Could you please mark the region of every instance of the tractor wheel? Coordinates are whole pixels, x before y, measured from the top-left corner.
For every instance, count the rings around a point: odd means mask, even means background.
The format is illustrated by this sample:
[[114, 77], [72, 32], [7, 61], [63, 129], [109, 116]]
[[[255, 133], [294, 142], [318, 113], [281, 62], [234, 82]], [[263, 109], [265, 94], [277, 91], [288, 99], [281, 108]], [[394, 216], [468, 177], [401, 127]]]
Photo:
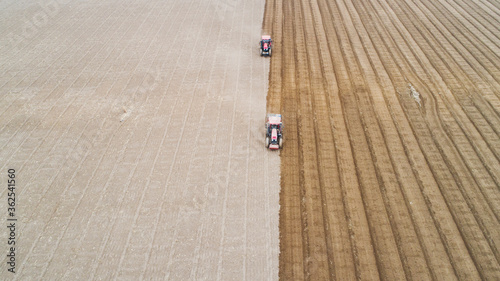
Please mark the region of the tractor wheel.
[[279, 138], [279, 148], [282, 148], [283, 146], [283, 138]]
[[272, 48], [269, 48], [268, 55], [271, 56], [272, 50]]
[[269, 148], [270, 142], [269, 136], [268, 138], [267, 136], [265, 142], [266, 148]]
[[263, 53], [263, 50], [261, 48], [260, 50], [260, 54], [262, 57]]

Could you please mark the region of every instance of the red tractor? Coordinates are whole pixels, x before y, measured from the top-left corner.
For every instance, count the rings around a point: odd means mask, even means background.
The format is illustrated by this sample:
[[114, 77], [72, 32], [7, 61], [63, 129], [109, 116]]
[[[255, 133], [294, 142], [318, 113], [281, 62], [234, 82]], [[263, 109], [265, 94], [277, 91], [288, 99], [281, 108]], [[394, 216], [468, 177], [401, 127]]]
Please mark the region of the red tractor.
[[281, 118], [281, 114], [268, 114], [266, 118], [266, 147], [270, 149], [275, 150], [279, 149], [283, 147], [283, 123]]
[[271, 56], [272, 52], [272, 41], [271, 36], [267, 35], [263, 35], [261, 38], [260, 45], [260, 55], [263, 56]]

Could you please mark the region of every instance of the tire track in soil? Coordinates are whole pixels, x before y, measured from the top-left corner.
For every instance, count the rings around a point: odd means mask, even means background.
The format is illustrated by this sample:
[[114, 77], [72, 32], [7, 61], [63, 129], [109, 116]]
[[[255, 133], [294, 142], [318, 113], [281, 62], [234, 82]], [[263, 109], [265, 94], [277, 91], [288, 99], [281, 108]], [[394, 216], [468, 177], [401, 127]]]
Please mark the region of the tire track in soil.
[[[454, 163], [450, 164], [451, 163], [446, 163], [453, 174], [454, 177], [458, 179], [461, 172], [453, 172], [455, 169], [455, 165], [460, 167], [460, 160], [458, 160]], [[444, 149], [445, 151], [450, 149], [447, 147], [453, 147], [453, 145], [444, 145], [442, 146], [441, 146], [440, 150]], [[480, 218], [488, 219], [488, 215], [480, 215], [475, 217], [479, 220], [482, 219]], [[440, 143], [446, 143], [446, 139], [442, 139], [438, 141], [435, 142]], [[470, 195], [465, 197], [468, 205], [470, 200], [471, 199], [467, 199], [467, 198], [472, 195], [468, 194]], [[490, 232], [491, 231], [495, 229], [495, 227], [490, 227], [493, 225], [489, 224], [490, 228]], [[440, 131], [435, 128], [430, 129], [433, 131], [437, 131], [439, 132]], [[486, 234], [488, 231], [484, 229], [483, 230]], [[467, 184], [463, 184], [461, 185], [467, 187]], [[438, 121], [437, 119], [435, 123], [439, 123], [439, 119]], [[481, 206], [483, 204], [477, 204], [477, 206]], [[476, 212], [472, 210], [472, 213], [476, 214]], [[484, 173], [484, 169], [480, 171]], [[496, 249], [495, 245], [492, 249]], [[450, 155], [449, 152], [448, 155]], [[495, 220], [494, 218], [493, 221]]]
[[[450, 209], [469, 249], [471, 255], [474, 259], [477, 267], [483, 267], [487, 264], [490, 268], [484, 272], [493, 274], [495, 266], [490, 259], [492, 254], [498, 258], [498, 251], [497, 246], [499, 238], [497, 229], [498, 222], [488, 210], [483, 208], [483, 203], [472, 204], [476, 196], [477, 192], [470, 192], [468, 195], [468, 188], [471, 184], [465, 175], [467, 171], [459, 171], [463, 161], [457, 157], [453, 150], [453, 146], [444, 135], [439, 125], [439, 119], [432, 120], [432, 116], [427, 116], [434, 122], [430, 122], [426, 125], [427, 129], [422, 126], [419, 136], [431, 136], [433, 144], [427, 140], [421, 142], [429, 143], [425, 147], [424, 153], [429, 157], [436, 157], [429, 164], [433, 167], [433, 172], [440, 171], [435, 173], [441, 190], [447, 201]], [[440, 59], [436, 58], [431, 61], [438, 64], [436, 70], [449, 81], [454, 72], [452, 70], [460, 71], [458, 67], [448, 69], [442, 65], [447, 63], [443, 60], [439, 65]], [[422, 47], [426, 51], [426, 55], [432, 56], [436, 53], [443, 52], [438, 47], [426, 45]], [[472, 121], [482, 121], [481, 116], [473, 116]], [[403, 23], [411, 28], [417, 21]], [[490, 136], [483, 139], [494, 143], [494, 137]], [[422, 35], [412, 31], [412, 36], [418, 37]], [[455, 96], [462, 93], [464, 91], [454, 91]], [[400, 17], [404, 21], [408, 21], [407, 17]], [[411, 116], [419, 116], [415, 111]], [[483, 244], [485, 242], [490, 243], [489, 247]], [[406, 11], [402, 7], [399, 12]], [[496, 165], [492, 165], [491, 169], [495, 169]], [[408, 107], [407, 111], [412, 111]], [[422, 42], [425, 40], [416, 40]], [[429, 152], [435, 149], [435, 152]]]
[[[397, 71], [396, 73], [392, 73], [391, 76], [398, 75], [400, 74]], [[484, 167], [481, 168], [477, 170], [484, 172]], [[383, 46], [382, 42], [381, 44], [377, 43], [376, 46]], [[395, 68], [392, 67], [389, 67], [388, 70], [390, 71]], [[436, 255], [437, 254], [433, 253], [434, 254], [429, 257], [435, 257]], [[441, 269], [442, 267], [440, 266], [438, 267], [432, 267], [434, 268]], [[387, 57], [387, 61], [391, 61], [390, 57]], [[370, 33], [370, 34], [374, 34], [377, 32], [375, 31], [371, 32]], [[433, 276], [441, 276], [443, 275], [436, 274]], [[465, 146], [466, 148], [466, 144], [462, 143], [461, 145]], [[428, 237], [427, 235], [423, 237]], [[420, 228], [423, 229], [427, 229], [425, 228]], [[402, 45], [403, 44], [399, 45], [402, 46]], [[391, 48], [390, 45], [389, 48]], [[460, 129], [457, 130], [460, 131]], [[413, 202], [415, 202], [414, 199]], [[373, 19], [372, 22], [374, 21]], [[404, 72], [403, 70], [402, 72]], [[411, 199], [410, 201], [412, 201]]]
[[[467, 136], [463, 136], [459, 134], [464, 130], [459, 127], [453, 130], [445, 127], [444, 130], [448, 132], [449, 138], [456, 144], [446, 145], [443, 147], [451, 147], [454, 155], [458, 153], [452, 148], [457, 145], [463, 148], [471, 148], [469, 141], [474, 141]], [[472, 158], [477, 157], [476, 153], [469, 153], [469, 155], [462, 153], [463, 161], [469, 164], [471, 160], [467, 158]], [[454, 162], [456, 163], [448, 164], [448, 165], [452, 171], [457, 167], [463, 166], [460, 159]], [[467, 178], [462, 186], [467, 186], [478, 187], [472, 182], [467, 182]], [[433, 123], [438, 124], [442, 123], [442, 121], [438, 115], [435, 119]], [[487, 169], [483, 168], [478, 170], [482, 173], [486, 173], [485, 177], [488, 177]], [[481, 218], [488, 218], [492, 214], [484, 214], [479, 216], [478, 220]], [[448, 126], [453, 127], [457, 127], [454, 122], [448, 122]], [[476, 206], [481, 206], [485, 205], [485, 201], [480, 203], [476, 204]], [[467, 170], [462, 172], [455, 172], [455, 174], [469, 173]], [[439, 130], [443, 130], [444, 126], [440, 126]], [[458, 136], [459, 140], [455, 140], [454, 136]], [[473, 195], [469, 194], [473, 199], [474, 200]], [[447, 140], [441, 141], [446, 143]], [[441, 114], [449, 114], [445, 112]], [[464, 150], [460, 150], [461, 153]], [[462, 168], [463, 171], [466, 168]], [[471, 178], [470, 174], [468, 178]], [[473, 193], [478, 193], [477, 191]], [[439, 98], [439, 95], [436, 97]], [[481, 199], [484, 200], [484, 198]]]
[[[429, 30], [424, 26], [425, 20], [418, 20], [422, 13], [413, 16], [408, 12], [412, 10], [411, 6], [401, 3], [405, 7], [399, 7], [397, 3], [393, 3], [392, 7], [396, 12], [406, 28], [410, 31], [416, 42], [429, 58], [431, 63], [428, 67], [433, 67], [446, 84], [446, 88], [452, 91], [450, 99], [450, 103], [457, 99], [458, 104], [462, 107], [466, 117], [470, 121], [464, 120], [464, 124], [468, 126], [470, 131], [478, 131], [483, 137], [478, 147], [484, 149], [484, 152], [478, 155], [487, 155], [490, 149], [497, 159], [500, 159], [500, 143], [494, 141], [499, 131], [499, 123], [495, 121], [495, 117], [491, 111], [498, 111], [491, 108], [477, 93], [484, 92], [484, 96], [491, 96], [492, 91], [487, 87], [480, 87], [487, 90], [480, 90], [475, 87], [468, 73], [464, 73], [454, 58], [449, 57], [444, 48], [440, 48], [439, 45], [443, 46], [443, 36], [434, 37], [436, 33]], [[498, 168], [498, 163], [491, 165], [492, 169]], [[486, 147], [482, 145], [482, 141], [486, 142]], [[480, 81], [479, 77], [476, 81]]]
[[[453, 237], [447, 229], [443, 229], [439, 231], [441, 232], [448, 233], [447, 235], [442, 234], [442, 237], [444, 237], [443, 242], [446, 245], [455, 245], [452, 247], [448, 247], [447, 250], [451, 256], [456, 258], [454, 258], [456, 264], [460, 260], [464, 261], [464, 258], [457, 259], [457, 257], [463, 257], [467, 255], [467, 250], [465, 249], [462, 250], [462, 253], [453, 254], [453, 252], [457, 250], [457, 245], [464, 244], [462, 243], [457, 244], [458, 241], [451, 240], [452, 244], [450, 244], [450, 239], [447, 237]], [[464, 270], [468, 267], [460, 266], [456, 266], [457, 269], [461, 271], [464, 275], [458, 275], [461, 276], [467, 276], [472, 272], [474, 272], [470, 270], [470, 263], [469, 264], [469, 270]], [[439, 219], [435, 221], [437, 228], [442, 227], [444, 221], [449, 221], [450, 219], [443, 218], [445, 219]], [[432, 81], [424, 81], [422, 85], [428, 84], [432, 84]], [[422, 73], [424, 70], [416, 68], [417, 73]], [[439, 212], [435, 212], [436, 215], [440, 216], [445, 213]], [[397, 44], [397, 46], [404, 46], [404, 41]], [[411, 48], [401, 48], [402, 52], [407, 52], [406, 50]], [[412, 122], [419, 122], [418, 120], [422, 117], [418, 117]], [[411, 65], [418, 66], [418, 62], [413, 62]], [[419, 74], [423, 77], [431, 77], [424, 74]], [[410, 54], [405, 54], [405, 56], [409, 57], [413, 56]], [[429, 178], [422, 177], [422, 180], [426, 180]], [[411, 71], [410, 71], [405, 75], [411, 75]], [[439, 206], [441, 204], [432, 204], [435, 206]], [[430, 186], [435, 186], [436, 184], [434, 183]], [[388, 17], [386, 16], [381, 16], [381, 18]], [[418, 81], [419, 77], [414, 80]], [[418, 115], [418, 111], [414, 113]], [[410, 118], [413, 114], [409, 114]], [[421, 125], [422, 128], [426, 125]], [[431, 208], [432, 205], [429, 205], [429, 208]], [[394, 31], [391, 33], [396, 34]], [[439, 76], [438, 74], [433, 76]], [[439, 195], [436, 199], [439, 199]], [[455, 226], [451, 227], [455, 229]], [[428, 198], [432, 198], [431, 199], [435, 196]], [[424, 86], [421, 87], [425, 88]], [[387, 25], [390, 26], [390, 24]], [[419, 169], [422, 170], [422, 168]], [[412, 44], [415, 45], [417, 44]], [[405, 63], [400, 63], [403, 64]], [[410, 102], [413, 103], [415, 102]], [[466, 278], [469, 279], [471, 278]]]
[[[477, 115], [481, 114], [482, 118], [471, 117], [471, 121], [479, 123], [477, 126], [482, 134], [499, 134], [499, 125], [495, 122], [494, 118], [499, 116], [500, 101], [497, 94], [492, 89], [498, 88], [499, 84], [493, 77], [498, 76], [498, 71], [486, 68], [485, 65], [489, 63], [490, 58], [481, 57], [477, 55], [476, 47], [470, 44], [467, 44], [467, 40], [457, 32], [451, 33], [447, 32], [446, 28], [441, 21], [445, 23], [449, 20], [444, 20], [444, 15], [438, 18], [442, 20], [432, 19], [432, 16], [426, 16], [425, 20], [420, 21], [428, 33], [423, 32], [424, 38], [428, 39], [428, 44], [433, 47], [440, 58], [442, 58], [445, 67], [449, 68], [451, 73], [456, 77], [456, 81], [449, 84], [454, 85], [461, 85], [462, 90], [458, 96], [460, 102], [469, 114], [467, 115]], [[409, 4], [408, 6], [401, 9], [406, 12], [413, 9], [422, 18], [422, 14], [429, 15], [433, 14], [428, 10], [424, 12], [425, 7], [421, 8], [417, 5]], [[490, 144], [492, 150], [496, 153], [498, 159], [498, 147]], [[432, 20], [435, 24], [429, 24]], [[475, 41], [480, 41], [477, 37]], [[485, 139], [492, 139], [488, 137]]]

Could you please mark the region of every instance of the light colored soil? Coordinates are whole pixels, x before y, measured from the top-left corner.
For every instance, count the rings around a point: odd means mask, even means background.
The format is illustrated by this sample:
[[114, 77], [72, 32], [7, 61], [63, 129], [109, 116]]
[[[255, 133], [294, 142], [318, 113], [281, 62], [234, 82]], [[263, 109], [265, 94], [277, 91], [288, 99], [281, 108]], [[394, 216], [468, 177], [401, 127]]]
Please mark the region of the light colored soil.
[[286, 126], [286, 145], [281, 155], [280, 236], [280, 280], [287, 280], [406, 280], [500, 280], [500, 191], [500, 49], [500, 6], [497, 1], [362, 0], [267, 0], [263, 30], [272, 34], [275, 44], [271, 63], [268, 111], [282, 112]]
[[[0, 89], [0, 172], [2, 179], [0, 219], [6, 223], [7, 211], [6, 174], [9, 167], [17, 170], [17, 274], [8, 273], [6, 264], [7, 242], [0, 244], [1, 254], [0, 279], [37, 280], [141, 279], [198, 280], [278, 280], [279, 155], [264, 148], [264, 123], [269, 65], [269, 59], [259, 57], [258, 46], [265, 1], [218, 0], [214, 1], [55, 1], [45, 10], [33, 1], [1, 1], [0, 6]], [[7, 237], [7, 228], [1, 227], [1, 237]]]

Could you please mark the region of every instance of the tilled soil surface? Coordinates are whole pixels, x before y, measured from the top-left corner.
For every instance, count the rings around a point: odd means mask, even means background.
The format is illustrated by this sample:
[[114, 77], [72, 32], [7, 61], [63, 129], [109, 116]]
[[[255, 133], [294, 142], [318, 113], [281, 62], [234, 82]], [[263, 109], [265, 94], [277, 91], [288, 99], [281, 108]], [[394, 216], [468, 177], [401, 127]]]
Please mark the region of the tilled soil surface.
[[[0, 280], [278, 280], [279, 153], [268, 152], [264, 146], [264, 128], [269, 60], [259, 56], [258, 47], [265, 1], [219, 0], [210, 1], [174, 0], [37, 1], [0, 0], [0, 218], [2, 225], [0, 232]], [[15, 274], [9, 271], [7, 215], [7, 169], [16, 170]]]
[[500, 28], [500, 2], [488, 0], [267, 0], [263, 31], [272, 34], [274, 42], [268, 98], [268, 112], [283, 113], [285, 125], [284, 148], [281, 155], [280, 280], [378, 280], [480, 280], [500, 280]]

